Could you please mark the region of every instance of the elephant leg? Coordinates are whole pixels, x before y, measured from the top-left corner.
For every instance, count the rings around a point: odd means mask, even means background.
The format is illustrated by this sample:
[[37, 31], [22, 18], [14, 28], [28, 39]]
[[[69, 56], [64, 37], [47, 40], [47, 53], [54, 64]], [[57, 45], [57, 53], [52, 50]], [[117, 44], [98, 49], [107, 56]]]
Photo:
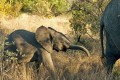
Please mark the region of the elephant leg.
[[39, 68], [42, 62], [42, 56], [39, 50], [37, 50], [34, 54], [34, 55], [30, 61], [31, 62], [35, 62], [35, 68], [37, 71], [38, 74], [39, 72]]
[[112, 73], [112, 70], [115, 63], [118, 59], [117, 59], [114, 57], [107, 57], [106, 55], [107, 65], [106, 67], [108, 75], [110, 73]]
[[27, 76], [26, 67], [26, 63], [19, 63], [20, 67], [19, 67], [21, 72], [22, 78], [22, 80], [27, 80]]
[[38, 74], [39, 72], [39, 68], [42, 62], [42, 55], [40, 53], [36, 61], [35, 62], [35, 66], [36, 68]]
[[119, 52], [119, 51], [115, 45], [112, 39], [111, 40], [111, 36], [106, 32], [106, 58], [107, 66], [106, 64], [107, 70], [107, 72], [110, 73], [112, 72], [113, 67], [115, 63], [119, 58], [118, 56]]
[[106, 68], [108, 73], [111, 73], [114, 65], [115, 63], [118, 59], [114, 54], [118, 51], [114, 51], [116, 50], [110, 46], [107, 46], [106, 49]]
[[35, 68], [37, 71], [37, 73], [39, 73], [39, 69], [41, 62], [35, 61]]
[[114, 55], [118, 53], [116, 49], [111, 46], [107, 46], [106, 51], [106, 65], [107, 73], [112, 73], [112, 69], [113, 69], [115, 63], [119, 58], [116, 56]]
[[52, 60], [51, 56], [52, 55], [45, 50], [44, 49], [40, 49], [42, 53], [42, 57], [44, 66], [45, 66], [50, 73], [52, 77], [54, 80], [58, 80], [58, 77], [56, 73], [55, 67]]

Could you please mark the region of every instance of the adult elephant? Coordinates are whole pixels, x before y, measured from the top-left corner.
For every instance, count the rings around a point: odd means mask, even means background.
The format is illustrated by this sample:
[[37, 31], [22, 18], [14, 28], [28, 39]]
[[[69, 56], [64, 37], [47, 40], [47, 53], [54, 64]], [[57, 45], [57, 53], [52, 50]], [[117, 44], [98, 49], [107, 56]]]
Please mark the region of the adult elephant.
[[5, 45], [5, 51], [8, 50], [14, 52], [20, 51], [19, 52], [18, 57], [18, 61], [19, 63], [26, 62], [30, 62], [35, 61], [36, 63], [36, 68], [39, 68], [39, 64], [40, 65], [42, 61], [46, 67], [49, 71], [53, 78], [56, 79], [56, 71], [54, 66], [53, 63], [51, 56], [51, 52], [52, 54], [53, 50], [60, 51], [66, 51], [68, 49], [72, 49], [81, 50], [85, 51], [88, 56], [90, 55], [88, 50], [85, 47], [76, 45], [72, 45], [68, 38], [63, 34], [57, 31], [50, 27], [46, 28], [45, 26], [42, 26], [40, 27], [36, 30], [36, 33], [31, 32], [24, 30], [17, 30], [13, 32], [9, 35], [7, 40], [4, 42], [9, 42], [10, 45]]
[[[116, 61], [120, 58], [120, 9], [119, 11], [120, 7], [120, 0], [111, 0], [107, 6], [104, 12], [103, 13], [101, 20], [100, 27], [100, 35], [101, 39], [102, 53], [102, 61], [105, 66], [106, 66], [108, 71], [111, 72], [112, 72], [113, 65], [114, 65]], [[106, 38], [106, 52], [104, 53], [103, 38], [103, 31], [105, 32]]]

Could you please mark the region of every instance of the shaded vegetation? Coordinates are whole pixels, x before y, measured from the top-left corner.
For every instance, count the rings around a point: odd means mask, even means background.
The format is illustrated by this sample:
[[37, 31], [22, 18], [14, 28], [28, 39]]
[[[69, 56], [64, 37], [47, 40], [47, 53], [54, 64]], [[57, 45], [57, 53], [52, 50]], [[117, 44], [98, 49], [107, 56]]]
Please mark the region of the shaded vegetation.
[[17, 16], [21, 13], [23, 12], [32, 13], [37, 13], [41, 15], [44, 15], [45, 16], [49, 14], [50, 16], [50, 14], [55, 15], [57, 15], [65, 11], [69, 8], [69, 2], [68, 4], [67, 0], [43, 0], [45, 1], [41, 0], [1, 0], [0, 7], [0, 14], [8, 15]]
[[71, 7], [72, 11], [72, 17], [70, 21], [71, 25], [71, 27], [75, 32], [75, 34], [80, 35], [86, 34], [85, 33], [89, 34], [91, 33], [87, 32], [87, 29], [90, 29], [93, 34], [95, 34], [99, 32], [99, 28], [100, 18], [103, 11], [109, 1], [110, 0], [92, 0], [94, 1], [85, 0], [81, 1], [83, 0], [78, 0], [74, 2], [73, 3]]

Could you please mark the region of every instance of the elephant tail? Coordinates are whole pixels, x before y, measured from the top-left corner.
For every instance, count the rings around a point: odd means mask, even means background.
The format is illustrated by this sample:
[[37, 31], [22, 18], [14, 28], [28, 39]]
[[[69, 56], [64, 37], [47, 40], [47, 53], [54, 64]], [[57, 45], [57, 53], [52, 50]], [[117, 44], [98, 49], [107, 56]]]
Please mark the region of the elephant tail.
[[86, 56], [90, 56], [90, 53], [89, 52], [85, 47], [77, 45], [69, 45], [71, 46], [67, 49], [77, 50], [81, 50], [83, 51], [88, 55]]
[[102, 21], [101, 20], [100, 29], [100, 36], [101, 44], [102, 54], [101, 58], [104, 58], [105, 56], [104, 52], [104, 48], [103, 37], [103, 31], [104, 25]]

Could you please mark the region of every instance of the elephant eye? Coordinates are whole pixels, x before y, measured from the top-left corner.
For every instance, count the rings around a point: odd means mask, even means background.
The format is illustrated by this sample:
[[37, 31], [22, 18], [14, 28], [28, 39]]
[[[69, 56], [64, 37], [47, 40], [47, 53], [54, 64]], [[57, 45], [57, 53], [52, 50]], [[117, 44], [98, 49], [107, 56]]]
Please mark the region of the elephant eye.
[[54, 44], [53, 46], [53, 50], [57, 51], [58, 52], [59, 52], [59, 48]]

